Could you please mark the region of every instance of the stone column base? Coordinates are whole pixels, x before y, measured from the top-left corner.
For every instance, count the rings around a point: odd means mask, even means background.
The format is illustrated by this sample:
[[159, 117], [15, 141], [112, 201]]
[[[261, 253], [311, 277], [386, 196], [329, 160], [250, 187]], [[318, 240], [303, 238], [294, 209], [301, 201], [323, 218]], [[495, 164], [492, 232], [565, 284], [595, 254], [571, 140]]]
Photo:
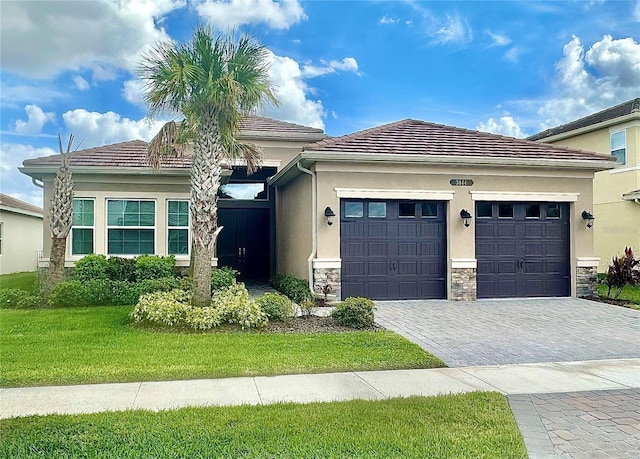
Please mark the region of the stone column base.
[[322, 288], [328, 284], [331, 288], [328, 298], [329, 302], [341, 300], [341, 260], [325, 259], [315, 259], [313, 262], [313, 280], [314, 292], [316, 295], [323, 296]]
[[597, 285], [598, 281], [597, 276], [597, 267], [577, 267], [576, 278], [576, 297], [586, 297], [597, 296]]
[[458, 301], [473, 301], [477, 299], [477, 291], [476, 268], [451, 268], [451, 300]]

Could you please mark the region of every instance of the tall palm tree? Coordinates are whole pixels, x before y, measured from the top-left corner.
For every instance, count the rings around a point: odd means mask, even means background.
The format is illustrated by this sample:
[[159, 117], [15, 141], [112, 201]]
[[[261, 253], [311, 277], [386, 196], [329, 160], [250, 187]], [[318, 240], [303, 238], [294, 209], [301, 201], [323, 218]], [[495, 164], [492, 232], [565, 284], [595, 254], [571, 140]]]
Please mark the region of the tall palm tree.
[[69, 137], [66, 153], [63, 149], [61, 137], [58, 133], [58, 141], [61, 163], [54, 180], [54, 186], [49, 211], [49, 216], [51, 232], [51, 245], [49, 263], [44, 284], [44, 293], [46, 297], [56, 285], [64, 280], [66, 245], [67, 238], [72, 226], [73, 181], [69, 165], [69, 158], [74, 138], [73, 133]]
[[192, 231], [192, 269], [194, 284], [193, 304], [201, 306], [209, 304], [211, 293], [210, 281], [212, 252], [218, 232], [217, 219], [217, 193], [220, 185], [221, 165], [224, 157], [241, 156], [245, 158], [249, 172], [253, 172], [261, 163], [261, 153], [257, 146], [236, 142], [240, 119], [257, 109], [265, 100], [277, 104], [268, 75], [268, 50], [251, 37], [243, 35], [236, 40], [233, 30], [224, 34], [216, 33], [208, 26], [198, 25], [187, 43], [161, 42], [142, 57], [138, 72], [145, 83], [145, 100], [151, 117], [166, 113], [180, 114], [184, 117], [179, 123], [173, 122], [167, 123], [150, 143], [147, 151], [149, 164], [159, 168], [161, 156], [168, 153], [181, 153], [186, 140], [193, 139], [193, 155], [190, 179], [190, 207]]

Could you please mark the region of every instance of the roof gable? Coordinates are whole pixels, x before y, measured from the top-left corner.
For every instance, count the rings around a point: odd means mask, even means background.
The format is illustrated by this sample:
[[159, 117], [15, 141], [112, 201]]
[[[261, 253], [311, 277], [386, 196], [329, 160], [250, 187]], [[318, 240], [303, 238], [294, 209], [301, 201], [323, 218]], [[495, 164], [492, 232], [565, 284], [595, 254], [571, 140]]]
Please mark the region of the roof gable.
[[602, 161], [604, 165], [614, 160], [603, 155], [508, 137], [410, 119], [406, 119], [339, 137], [327, 139], [304, 146], [303, 151], [328, 152], [350, 154], [386, 154], [460, 157], [526, 159], [590, 160]]
[[0, 193], [0, 207], [4, 210], [8, 210], [20, 213], [25, 213], [28, 215], [39, 214], [37, 215], [41, 217], [43, 213], [43, 209], [39, 207], [23, 201], [8, 195]]
[[640, 117], [640, 98], [636, 98], [609, 108], [580, 119], [549, 129], [533, 135], [526, 139], [536, 141], [545, 139], [556, 135], [565, 133], [615, 119], [635, 113]]

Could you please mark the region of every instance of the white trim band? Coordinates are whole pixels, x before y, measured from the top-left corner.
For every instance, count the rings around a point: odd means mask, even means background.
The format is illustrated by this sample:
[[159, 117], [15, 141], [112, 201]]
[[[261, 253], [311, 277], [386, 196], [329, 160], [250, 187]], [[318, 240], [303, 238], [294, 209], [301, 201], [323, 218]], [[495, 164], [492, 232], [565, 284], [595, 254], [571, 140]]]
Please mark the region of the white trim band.
[[451, 258], [451, 269], [467, 269], [471, 268], [473, 269], [477, 269], [477, 259], [459, 258]]
[[367, 189], [345, 188], [335, 188], [338, 198], [382, 199], [401, 199], [424, 200], [452, 200], [455, 192], [453, 191], [431, 190], [406, 190], [384, 189]]
[[471, 196], [473, 201], [514, 201], [518, 202], [535, 201], [558, 202], [577, 202], [580, 193], [563, 193], [541, 192], [520, 192], [498, 191], [470, 191]]
[[576, 259], [577, 261], [576, 266], [579, 267], [597, 267], [599, 266], [600, 258], [596, 257], [577, 257]]
[[341, 269], [341, 258], [316, 258], [312, 260], [312, 265], [314, 269]]

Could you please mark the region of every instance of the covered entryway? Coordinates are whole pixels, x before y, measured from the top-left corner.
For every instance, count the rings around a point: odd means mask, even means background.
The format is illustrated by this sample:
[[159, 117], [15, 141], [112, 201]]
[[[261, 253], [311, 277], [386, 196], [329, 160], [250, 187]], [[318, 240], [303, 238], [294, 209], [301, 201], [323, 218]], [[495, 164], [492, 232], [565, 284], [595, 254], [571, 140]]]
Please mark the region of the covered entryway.
[[361, 296], [373, 299], [446, 299], [446, 226], [444, 201], [403, 201], [352, 199], [342, 199], [340, 206], [340, 250], [342, 262], [342, 297]]
[[220, 208], [218, 219], [219, 225], [224, 227], [220, 234], [217, 247], [218, 265], [230, 267], [240, 272], [240, 278], [244, 280], [264, 280], [270, 277], [270, 209], [266, 208]]
[[569, 227], [569, 205], [565, 203], [523, 202], [476, 202], [477, 297], [484, 298], [570, 296]]

